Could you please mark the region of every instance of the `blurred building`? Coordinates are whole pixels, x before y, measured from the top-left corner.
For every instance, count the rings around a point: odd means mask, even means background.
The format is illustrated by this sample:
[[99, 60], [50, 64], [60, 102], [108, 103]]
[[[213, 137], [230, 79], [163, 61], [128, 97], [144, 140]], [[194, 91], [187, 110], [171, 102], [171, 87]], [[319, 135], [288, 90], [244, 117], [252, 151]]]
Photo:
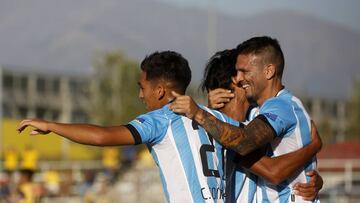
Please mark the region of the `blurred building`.
[[29, 117], [34, 117], [47, 119], [55, 121], [68, 122], [84, 122], [88, 121], [88, 116], [86, 112], [87, 103], [89, 102], [88, 95], [89, 75], [84, 75], [60, 72], [48, 72], [24, 67], [6, 66], [0, 66], [0, 80], [2, 80], [2, 90], [0, 90], [2, 106], [2, 112], [3, 118], [17, 119], [21, 119]]

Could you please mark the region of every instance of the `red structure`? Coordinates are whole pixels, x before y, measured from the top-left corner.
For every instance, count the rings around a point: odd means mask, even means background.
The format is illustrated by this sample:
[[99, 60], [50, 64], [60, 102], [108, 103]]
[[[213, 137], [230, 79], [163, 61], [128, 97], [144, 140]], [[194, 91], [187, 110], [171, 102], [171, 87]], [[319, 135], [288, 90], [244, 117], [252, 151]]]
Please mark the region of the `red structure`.
[[317, 156], [319, 165], [319, 171], [334, 171], [345, 170], [345, 167], [351, 167], [353, 171], [360, 171], [360, 141], [347, 141], [345, 142], [337, 143], [324, 146], [323, 148]]

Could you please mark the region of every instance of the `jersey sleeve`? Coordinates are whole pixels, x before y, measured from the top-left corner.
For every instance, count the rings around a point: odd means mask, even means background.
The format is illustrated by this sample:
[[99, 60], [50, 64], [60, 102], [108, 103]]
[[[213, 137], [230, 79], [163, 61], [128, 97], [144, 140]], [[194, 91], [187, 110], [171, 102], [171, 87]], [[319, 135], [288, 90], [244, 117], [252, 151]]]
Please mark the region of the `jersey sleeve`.
[[215, 113], [215, 117], [216, 117], [220, 120], [224, 122], [228, 123], [235, 126], [239, 126], [240, 124], [240, 122], [233, 119], [227, 116], [226, 114], [216, 111]]
[[285, 101], [284, 101], [280, 99], [271, 99], [273, 100], [266, 101], [260, 109], [260, 115], [264, 116], [272, 127], [276, 133], [277, 136], [283, 137], [287, 132], [292, 131], [295, 127], [297, 121], [295, 116], [291, 105]]
[[153, 145], [159, 143], [164, 137], [166, 133], [168, 122], [166, 118], [165, 119], [163, 115], [154, 113], [148, 113], [139, 116], [133, 120], [129, 122], [127, 126], [133, 135], [135, 140], [136, 140], [136, 144], [142, 144], [140, 143]]
[[240, 125], [239, 121], [237, 121], [229, 117], [223, 113], [220, 112], [216, 110], [214, 110], [204, 106], [200, 106], [200, 108], [201, 108], [214, 116], [221, 121], [224, 122], [228, 123], [235, 126], [239, 126]]

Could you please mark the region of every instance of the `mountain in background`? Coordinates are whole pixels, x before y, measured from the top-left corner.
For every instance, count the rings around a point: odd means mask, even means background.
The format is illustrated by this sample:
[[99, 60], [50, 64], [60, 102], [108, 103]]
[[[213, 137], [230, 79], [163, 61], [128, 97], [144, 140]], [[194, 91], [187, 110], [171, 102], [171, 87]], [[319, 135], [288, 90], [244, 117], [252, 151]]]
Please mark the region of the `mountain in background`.
[[[116, 0], [102, 1], [90, 0], [85, 2], [75, 1], [58, 1], [37, 0], [29, 2], [9, 1], [3, 2], [0, 11], [0, 64], [9, 64], [21, 67], [34, 67], [51, 71], [78, 72], [85, 74], [91, 73], [92, 58], [98, 51], [122, 50], [131, 57], [139, 61], [148, 54], [156, 50], [174, 50], [180, 52], [188, 59], [193, 70], [193, 84], [199, 84], [204, 66], [208, 58], [207, 41], [208, 12], [204, 10], [174, 6], [153, 0]], [[348, 97], [353, 78], [360, 76], [360, 53], [358, 49], [360, 45], [360, 33], [343, 26], [300, 13], [282, 10], [269, 12], [249, 17], [229, 16], [218, 13], [217, 17], [216, 38], [217, 50], [234, 47], [241, 42], [255, 35], [268, 35], [278, 38], [284, 51], [286, 63], [284, 81], [288, 88], [302, 95], [336, 98]]]

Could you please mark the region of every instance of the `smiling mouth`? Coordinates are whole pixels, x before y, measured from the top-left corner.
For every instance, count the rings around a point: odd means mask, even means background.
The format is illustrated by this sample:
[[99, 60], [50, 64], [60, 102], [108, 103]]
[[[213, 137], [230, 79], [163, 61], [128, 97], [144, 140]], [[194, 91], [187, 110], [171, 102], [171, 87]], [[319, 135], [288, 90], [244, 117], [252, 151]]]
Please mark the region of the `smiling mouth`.
[[251, 86], [247, 84], [243, 84], [242, 87], [244, 89], [246, 89], [250, 87]]

